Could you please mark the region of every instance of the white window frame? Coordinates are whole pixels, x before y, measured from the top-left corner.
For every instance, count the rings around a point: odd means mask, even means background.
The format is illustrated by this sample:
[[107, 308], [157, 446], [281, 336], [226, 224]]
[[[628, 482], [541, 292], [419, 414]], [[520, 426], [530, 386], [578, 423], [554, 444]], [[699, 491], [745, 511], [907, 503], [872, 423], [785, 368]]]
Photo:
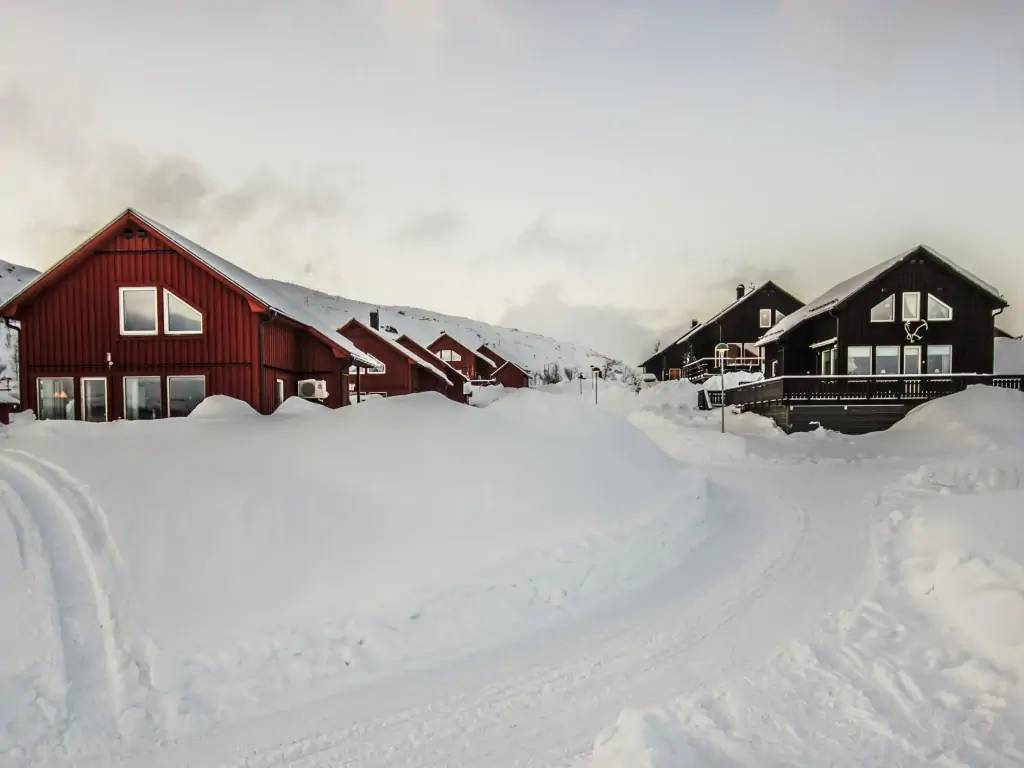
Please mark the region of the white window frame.
[[[71, 381], [72, 385], [72, 391], [71, 395], [73, 400], [75, 397], [75, 380], [73, 376], [57, 376], [44, 376], [36, 377], [36, 405], [37, 417], [41, 410], [40, 404], [41, 400], [41, 383], [45, 381], [62, 380], [67, 379]], [[79, 420], [74, 408], [72, 408], [72, 419], [63, 419], [63, 421], [69, 421]], [[44, 419], [40, 418], [40, 420], [52, 420], [50, 419]], [[57, 421], [62, 419], [51, 419]]]
[[776, 309], [774, 312], [774, 318], [776, 324], [786, 317], [786, 314]]
[[[872, 375], [874, 370], [873, 346], [865, 345], [847, 345], [846, 364], [846, 375], [860, 376], [861, 375]], [[865, 374], [854, 374], [850, 373], [850, 351], [855, 349], [858, 350], [867, 350], [867, 356], [869, 364], [869, 371]]]
[[275, 408], [283, 404], [286, 398], [285, 389], [285, 381], [281, 378], [275, 378]]
[[[895, 292], [885, 297], [879, 302], [872, 306], [869, 310], [869, 319], [871, 323], [885, 323], [894, 322], [896, 314], [895, 309], [896, 294]], [[891, 299], [892, 301], [891, 310], [888, 318], [884, 319], [875, 319], [874, 314], [875, 309], [877, 308], [886, 301]]]
[[382, 362], [379, 369], [375, 368], [367, 368], [364, 372], [365, 375], [383, 375], [386, 371], [386, 363]]
[[[902, 353], [900, 345], [886, 345], [876, 345], [873, 349], [872, 369], [875, 375], [883, 376], [888, 376], [899, 375], [901, 367]], [[883, 373], [878, 370], [878, 353], [879, 349], [895, 350], [896, 370], [890, 373]]]
[[[954, 316], [954, 311], [952, 306], [930, 293], [927, 293], [927, 299], [928, 307], [926, 308], [925, 317], [928, 322], [945, 322], [952, 321]], [[930, 317], [930, 307], [932, 300], [949, 310], [949, 318], [934, 318]]]
[[[906, 345], [902, 347], [901, 358], [901, 364], [904, 375], [921, 375], [921, 367], [924, 360], [922, 356], [922, 349], [921, 345]], [[907, 358], [907, 350], [916, 350], [917, 358], [917, 370], [911, 372], [906, 370]]]
[[[921, 292], [903, 292], [901, 296], [901, 317], [902, 321], [917, 321], [921, 320]], [[916, 297], [917, 305], [917, 311], [916, 316], [908, 316], [906, 309], [906, 297], [911, 296]]]
[[931, 373], [927, 366], [928, 354], [928, 349], [932, 347], [944, 347], [949, 349], [949, 367], [950, 369], [948, 373], [938, 374], [931, 374], [934, 375], [952, 375], [953, 371], [953, 354], [954, 352], [952, 344], [930, 344], [925, 347], [923, 360], [925, 364], [927, 373]]
[[773, 360], [771, 366], [771, 378], [774, 378], [778, 376], [778, 360]]
[[769, 308], [759, 309], [759, 327], [763, 329], [772, 327], [772, 310]]
[[[87, 421], [86, 417], [87, 399], [85, 382], [99, 381], [104, 383], [104, 422], [110, 422], [109, 399], [109, 383], [106, 377], [81, 377], [79, 380], [80, 399], [81, 403], [80, 408], [80, 420], [84, 422]], [[102, 423], [100, 422], [89, 422], [92, 423]]]
[[[451, 349], [442, 349], [437, 352], [439, 358], [443, 361], [448, 363], [459, 362], [463, 362], [463, 356], [458, 352]], [[450, 359], [445, 360], [444, 353], [448, 354]]]
[[203, 374], [183, 374], [179, 375], [167, 375], [166, 380], [164, 385], [166, 402], [164, 410], [167, 418], [183, 418], [181, 417], [171, 417], [171, 394], [170, 389], [172, 380], [201, 380], [203, 383], [203, 399], [205, 400], [207, 396], [207, 387], [206, 376]]
[[127, 390], [126, 383], [127, 379], [152, 380], [156, 380], [160, 382], [162, 376], [156, 375], [127, 375], [122, 377], [122, 406], [123, 404], [122, 417], [126, 420], [132, 420], [136, 421], [140, 419], [129, 419], [127, 415]]
[[[119, 323], [120, 335], [125, 336], [154, 336], [159, 334], [159, 314], [158, 299], [159, 291], [156, 286], [123, 286], [118, 288], [119, 294]], [[130, 331], [125, 329], [125, 317], [124, 296], [126, 291], [152, 291], [153, 297], [153, 307], [154, 329], [151, 331]]]
[[[164, 324], [163, 329], [165, 334], [170, 335], [202, 335], [204, 331], [204, 313], [165, 287], [163, 290], [163, 318]], [[176, 331], [170, 330], [169, 304], [168, 299], [169, 296], [180, 302], [199, 315], [199, 321], [200, 327], [198, 331]]]

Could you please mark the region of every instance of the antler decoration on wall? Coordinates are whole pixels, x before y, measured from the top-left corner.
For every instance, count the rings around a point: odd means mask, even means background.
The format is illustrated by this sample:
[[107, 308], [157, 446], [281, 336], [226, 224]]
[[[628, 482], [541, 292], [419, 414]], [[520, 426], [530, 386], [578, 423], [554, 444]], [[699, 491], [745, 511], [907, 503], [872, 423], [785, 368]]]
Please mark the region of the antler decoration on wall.
[[924, 333], [928, 328], [928, 322], [921, 320], [915, 328], [911, 329], [911, 325], [913, 321], [906, 321], [904, 325], [907, 341], [912, 342], [916, 342], [922, 340]]

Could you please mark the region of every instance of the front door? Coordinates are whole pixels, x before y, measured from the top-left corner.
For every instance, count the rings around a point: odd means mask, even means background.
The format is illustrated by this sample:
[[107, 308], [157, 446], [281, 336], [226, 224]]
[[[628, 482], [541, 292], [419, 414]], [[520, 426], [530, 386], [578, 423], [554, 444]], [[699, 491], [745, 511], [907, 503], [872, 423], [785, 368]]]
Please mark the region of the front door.
[[82, 417], [83, 421], [100, 422], [107, 422], [108, 416], [107, 379], [101, 377], [81, 378], [81, 389]]

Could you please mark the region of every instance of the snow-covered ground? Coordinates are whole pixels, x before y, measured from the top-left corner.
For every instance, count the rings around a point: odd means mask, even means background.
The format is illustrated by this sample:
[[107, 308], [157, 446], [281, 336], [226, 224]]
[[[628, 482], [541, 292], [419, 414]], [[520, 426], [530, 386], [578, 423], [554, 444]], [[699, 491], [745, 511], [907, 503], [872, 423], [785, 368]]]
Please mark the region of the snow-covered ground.
[[258, 417], [233, 400], [211, 398], [188, 419], [104, 425], [16, 422], [0, 443], [0, 765], [105, 766], [567, 766], [584, 767], [824, 765], [1020, 765], [1024, 727], [1024, 394], [981, 387], [928, 404], [885, 433], [850, 438], [825, 431], [788, 436], [758, 416], [726, 414], [727, 434], [719, 434], [719, 415], [696, 411], [697, 388], [675, 381], [635, 392], [614, 382], [599, 382], [598, 398], [575, 382], [508, 394], [485, 408], [464, 408], [431, 394], [397, 398], [333, 412], [293, 399], [272, 417]]

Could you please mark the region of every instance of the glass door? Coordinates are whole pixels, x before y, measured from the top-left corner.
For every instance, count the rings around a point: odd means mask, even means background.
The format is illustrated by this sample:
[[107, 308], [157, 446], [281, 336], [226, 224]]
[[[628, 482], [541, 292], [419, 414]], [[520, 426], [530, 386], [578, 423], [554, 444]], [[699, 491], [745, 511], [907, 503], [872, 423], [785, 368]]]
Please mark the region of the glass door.
[[919, 375], [921, 372], [921, 350], [920, 346], [904, 346], [903, 351], [903, 375]]
[[84, 421], [95, 422], [106, 422], [108, 418], [107, 378], [81, 378], [82, 416]]

